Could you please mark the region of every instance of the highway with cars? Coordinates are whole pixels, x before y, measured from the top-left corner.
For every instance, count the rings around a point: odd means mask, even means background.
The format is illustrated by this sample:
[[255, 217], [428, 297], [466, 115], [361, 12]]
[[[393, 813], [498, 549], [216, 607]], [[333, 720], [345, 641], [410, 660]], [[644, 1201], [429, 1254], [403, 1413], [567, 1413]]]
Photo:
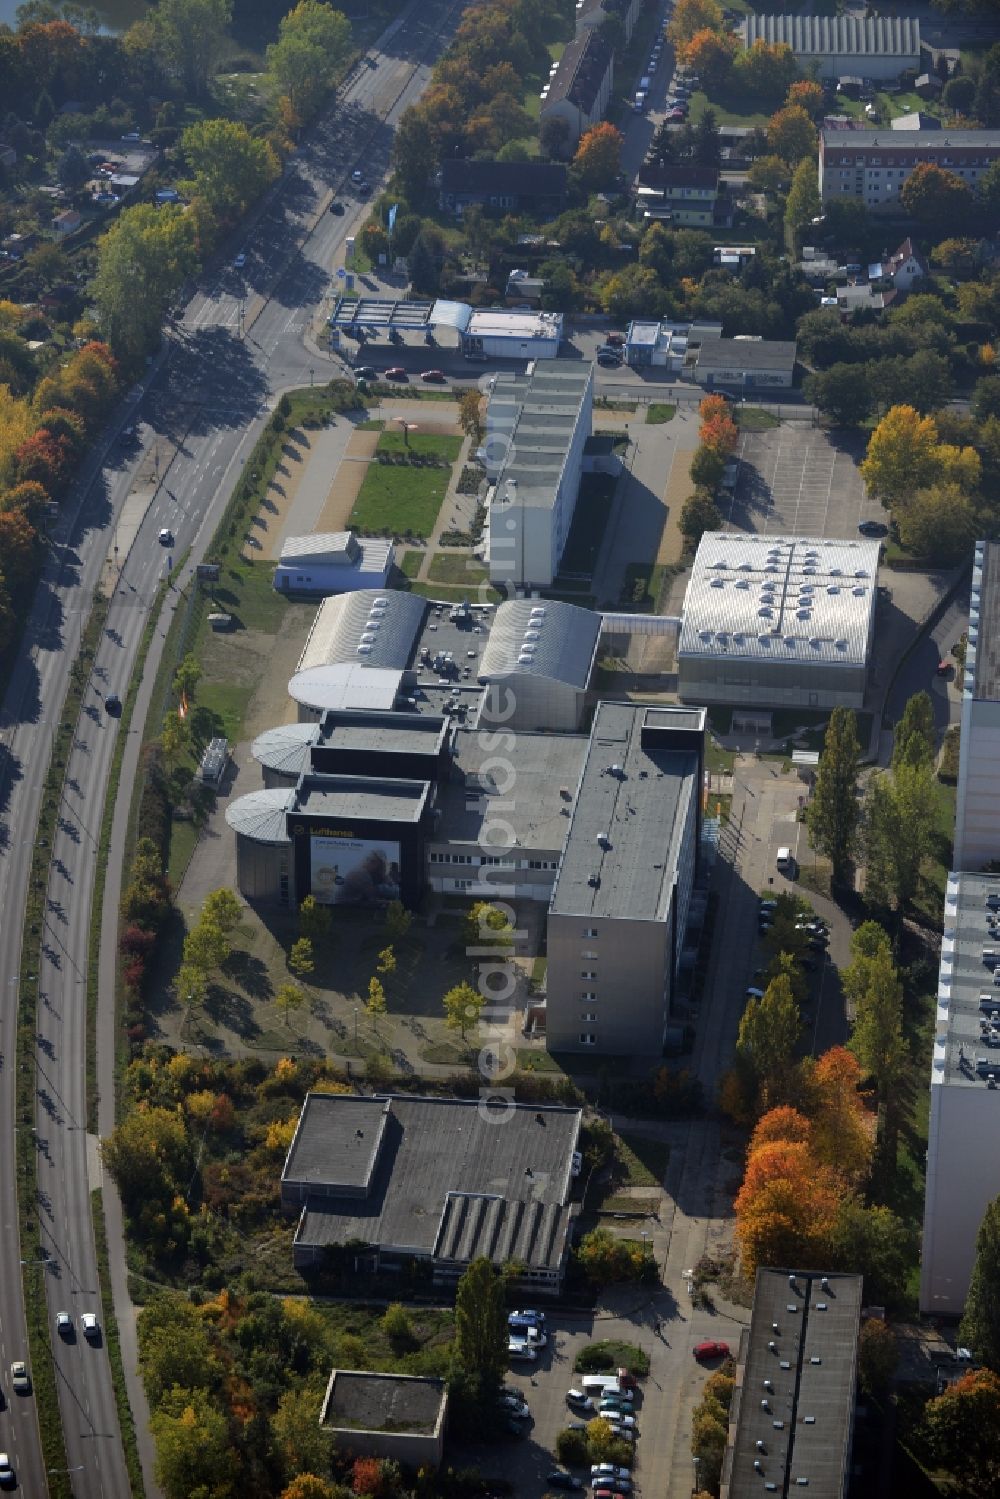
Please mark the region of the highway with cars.
[[[387, 167], [394, 120], [421, 92], [460, 12], [456, 0], [433, 0], [405, 11], [345, 86], [337, 106], [292, 160], [252, 228], [230, 252], [228, 268], [205, 277], [179, 313], [148, 389], [133, 392], [131, 414], [93, 457], [56, 530], [0, 718], [0, 978], [6, 996], [0, 1012], [0, 1378], [0, 1442], [22, 1491], [37, 1496], [48, 1492], [33, 1396], [12, 1391], [11, 1362], [27, 1357], [24, 1296], [46, 1298], [71, 1491], [80, 1499], [119, 1499], [130, 1492], [107, 1354], [99, 1327], [86, 1336], [81, 1318], [101, 1311], [89, 1192], [100, 1183], [98, 1143], [86, 1128], [86, 983], [96, 849], [119, 720], [106, 701], [126, 697], [140, 641], [174, 556], [206, 545], [242, 465], [281, 389], [313, 379], [302, 332], [362, 203], [344, 185], [359, 162], [374, 181]], [[15, 1119], [14, 1071], [21, 934], [28, 875], [44, 780], [69, 676], [96, 589], [105, 588], [112, 599], [62, 786], [44, 921], [35, 1050], [35, 1117]], [[42, 1253], [26, 1265], [19, 1234], [13, 1143], [16, 1129], [31, 1130], [38, 1163], [37, 1221]], [[114, 1122], [110, 1085], [100, 1097], [100, 1131]], [[326, 211], [332, 190], [349, 206], [343, 217]], [[173, 548], [158, 541], [163, 529], [174, 536]], [[112, 1007], [114, 994], [101, 993], [98, 1004]], [[70, 1319], [57, 1333], [59, 1313]]]

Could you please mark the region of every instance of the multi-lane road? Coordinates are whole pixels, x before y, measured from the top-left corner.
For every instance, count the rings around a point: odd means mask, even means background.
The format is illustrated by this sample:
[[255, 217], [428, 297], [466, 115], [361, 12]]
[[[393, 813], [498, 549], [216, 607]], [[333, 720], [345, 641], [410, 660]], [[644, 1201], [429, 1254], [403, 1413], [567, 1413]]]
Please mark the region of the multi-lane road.
[[[46, 1297], [70, 1483], [76, 1499], [123, 1499], [130, 1491], [106, 1350], [79, 1335], [80, 1314], [101, 1309], [89, 1192], [98, 1179], [97, 1141], [86, 1132], [86, 972], [97, 841], [119, 721], [104, 709], [108, 693], [126, 694], [141, 637], [162, 580], [168, 552], [156, 540], [161, 527], [174, 533], [178, 553], [205, 546], [277, 391], [309, 380], [317, 361], [302, 343], [307, 322], [327, 289], [335, 256], [364, 209], [346, 185], [356, 164], [375, 182], [385, 173], [395, 118], [420, 93], [460, 11], [457, 0], [423, 0], [400, 16], [343, 91], [336, 107], [297, 154], [242, 243], [246, 266], [218, 271], [199, 285], [171, 331], [165, 358], [132, 415], [138, 430], [130, 440], [115, 438], [95, 457], [60, 525], [26, 629], [22, 651], [0, 711], [0, 1205], [0, 1390], [0, 1449], [8, 1452], [24, 1493], [39, 1497], [48, 1491], [33, 1399], [10, 1390], [10, 1362], [27, 1354], [23, 1295]], [[14, 1076], [20, 947], [27, 878], [46, 770], [72, 664], [95, 591], [101, 585], [114, 591], [62, 788], [45, 915], [35, 1055], [38, 1222], [47, 1261], [24, 1266], [18, 1226], [14, 1157], [15, 1119]], [[55, 1336], [55, 1316], [68, 1311], [78, 1332], [71, 1340]], [[343, 218], [325, 212], [332, 191], [348, 205]], [[101, 1127], [111, 1118], [111, 1099], [101, 1098]], [[105, 1026], [113, 994], [99, 995]]]

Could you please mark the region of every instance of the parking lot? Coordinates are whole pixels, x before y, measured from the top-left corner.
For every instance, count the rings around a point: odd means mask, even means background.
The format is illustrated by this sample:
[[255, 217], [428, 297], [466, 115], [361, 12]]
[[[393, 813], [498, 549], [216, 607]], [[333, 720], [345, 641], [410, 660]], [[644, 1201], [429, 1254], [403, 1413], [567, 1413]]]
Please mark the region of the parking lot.
[[859, 522], [864, 519], [885, 519], [880, 507], [868, 499], [857, 464], [863, 455], [863, 444], [840, 435], [834, 440], [825, 432], [803, 421], [786, 423], [766, 432], [743, 432], [737, 452], [741, 468], [736, 490], [724, 517], [726, 524], [761, 533], [847, 538], [856, 536]]

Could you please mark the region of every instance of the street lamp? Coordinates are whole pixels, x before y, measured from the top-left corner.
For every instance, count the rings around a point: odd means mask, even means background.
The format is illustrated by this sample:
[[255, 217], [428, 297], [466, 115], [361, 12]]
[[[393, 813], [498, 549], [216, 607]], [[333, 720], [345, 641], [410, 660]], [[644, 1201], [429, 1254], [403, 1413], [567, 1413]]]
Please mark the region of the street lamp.
[[309, 367], [310, 381], [310, 387], [313, 387], [314, 383], [314, 374], [315, 372], [313, 367]]
[[700, 1488], [700, 1469], [701, 1459], [697, 1455], [692, 1458], [694, 1473], [694, 1484], [692, 1492], [696, 1494]]

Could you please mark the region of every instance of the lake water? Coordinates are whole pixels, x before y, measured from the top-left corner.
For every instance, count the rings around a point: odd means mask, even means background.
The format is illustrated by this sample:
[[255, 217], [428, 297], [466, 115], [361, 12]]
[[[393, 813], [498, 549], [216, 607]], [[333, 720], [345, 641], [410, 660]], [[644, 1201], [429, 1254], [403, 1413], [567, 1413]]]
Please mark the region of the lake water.
[[[139, 18], [147, 9], [146, 0], [82, 0], [86, 4], [91, 3], [102, 20], [103, 29], [113, 32], [123, 31], [135, 20]], [[22, 0], [0, 0], [0, 23], [5, 23], [12, 28], [16, 27], [16, 12]]]

